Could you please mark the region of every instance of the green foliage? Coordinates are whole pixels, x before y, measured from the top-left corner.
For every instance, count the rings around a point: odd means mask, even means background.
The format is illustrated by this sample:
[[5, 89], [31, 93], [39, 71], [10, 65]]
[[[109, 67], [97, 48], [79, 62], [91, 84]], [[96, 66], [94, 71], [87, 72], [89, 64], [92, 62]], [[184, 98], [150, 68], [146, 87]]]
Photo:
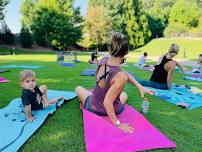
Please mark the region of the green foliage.
[[[25, 0], [21, 8], [21, 9], [23, 16], [23, 24], [31, 30], [33, 34], [34, 40], [40, 45], [49, 45], [56, 49], [62, 50], [66, 50], [69, 45], [75, 45], [77, 41], [81, 38], [81, 34], [82, 26], [81, 27], [82, 17], [80, 16], [80, 12], [79, 8], [74, 9], [72, 5], [73, 5], [73, 0], [66, 1], [62, 0], [51, 0], [53, 1], [45, 0], [41, 0], [35, 1], [29, 0]], [[32, 7], [31, 9], [29, 8]]]
[[169, 24], [173, 24], [178, 23], [183, 24], [188, 27], [197, 27], [198, 25], [198, 19], [201, 14], [200, 10], [195, 0], [177, 0], [177, 1], [173, 6], [171, 10], [169, 21]]
[[137, 0], [125, 0], [124, 8], [125, 8], [124, 12], [125, 24], [125, 31], [129, 39], [130, 44], [133, 48], [137, 48], [145, 44], [145, 42], [147, 42], [151, 34], [148, 26], [148, 22], [147, 18], [142, 9], [142, 5], [141, 1]]
[[112, 25], [113, 31], [124, 32], [123, 29], [124, 20], [123, 16], [124, 12], [124, 0], [107, 0], [109, 1], [105, 0], [89, 0], [88, 3], [88, 7], [92, 6], [94, 7], [98, 6], [102, 6], [106, 8], [107, 10], [108, 16], [110, 16], [112, 21], [113, 27]]
[[166, 26], [166, 25], [160, 18], [156, 18], [152, 16], [148, 15], [147, 17], [148, 19], [148, 23], [152, 34], [151, 38], [152, 36], [152, 38], [163, 37], [163, 32]]
[[0, 0], [0, 19], [1, 21], [4, 17], [4, 11], [3, 13], [5, 6], [11, 1], [9, 0]]
[[197, 4], [199, 7], [202, 12], [202, 0], [196, 0]]
[[35, 13], [35, 9], [36, 1], [30, 0], [23, 0], [21, 6], [20, 10], [22, 15], [22, 20], [21, 18], [22, 22], [22, 25], [30, 30], [30, 25], [31, 27], [32, 20], [34, 17]]
[[177, 23], [173, 24], [172, 24], [167, 27], [164, 32], [164, 35], [167, 37], [176, 37], [183, 36], [183, 34], [188, 32], [189, 28], [188, 30], [188, 27], [183, 24]]
[[85, 23], [83, 39], [83, 43], [82, 43], [84, 47], [89, 47], [92, 45], [97, 45], [99, 49], [103, 44], [107, 43], [109, 38], [109, 34], [112, 30], [112, 20], [110, 16], [108, 16], [107, 9], [101, 5], [102, 6], [98, 6], [94, 7], [93, 6], [89, 7], [87, 13], [85, 17]]
[[157, 37], [161, 37], [163, 36], [163, 32], [167, 25], [168, 25], [169, 15], [171, 8], [175, 2], [175, 0], [143, 0], [143, 7], [147, 14], [148, 19], [149, 23], [149, 26], [152, 33], [152, 37], [154, 38]]
[[15, 35], [10, 31], [11, 30], [6, 27], [3, 27], [3, 28], [0, 33], [0, 43], [7, 44], [14, 44], [15, 42]]
[[21, 43], [22, 47], [29, 48], [31, 47], [33, 43], [32, 36], [28, 29], [24, 27], [22, 27], [20, 34], [20, 45]]

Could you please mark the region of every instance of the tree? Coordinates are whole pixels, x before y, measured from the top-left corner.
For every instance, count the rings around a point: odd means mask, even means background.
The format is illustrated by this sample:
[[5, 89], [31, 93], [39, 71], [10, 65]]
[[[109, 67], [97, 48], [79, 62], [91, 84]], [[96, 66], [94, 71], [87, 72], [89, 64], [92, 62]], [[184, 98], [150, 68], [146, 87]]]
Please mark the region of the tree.
[[62, 14], [59, 14], [52, 10], [44, 9], [39, 12], [37, 12], [38, 16], [33, 20], [33, 24], [31, 26], [34, 38], [38, 44], [43, 45], [50, 45], [54, 48], [61, 50], [66, 50], [69, 45], [75, 45], [78, 39], [79, 40], [81, 37], [81, 26], [78, 26], [76, 27], [71, 23], [69, 18]]
[[32, 36], [28, 29], [27, 28], [23, 26], [21, 29], [20, 36], [20, 42], [22, 46], [22, 47], [29, 48], [31, 47], [33, 43]]
[[152, 33], [152, 36], [153, 38], [158, 37], [162, 37], [164, 29], [168, 26], [168, 23], [170, 11], [172, 7], [175, 2], [175, 0], [143, 0], [143, 8], [146, 12], [149, 23], [149, 26]]
[[124, 8], [124, 0], [89, 0], [88, 3], [88, 7], [93, 7], [102, 6], [106, 8], [107, 10], [108, 16], [110, 16], [112, 21], [113, 27], [112, 25], [113, 31], [123, 32], [123, 24], [124, 18], [123, 20]]
[[[81, 38], [82, 22], [82, 17], [81, 17], [79, 8], [74, 9], [73, 6], [73, 0], [66, 1], [62, 0], [51, 0], [53, 1], [45, 0], [24, 0], [30, 3], [28, 3], [23, 5], [21, 8], [23, 16], [23, 20], [22, 20], [26, 27], [30, 28], [33, 34], [34, 40], [40, 45], [50, 45], [55, 48], [61, 50], [66, 50], [69, 45], [75, 45], [77, 41]], [[27, 7], [29, 6], [29, 7], [33, 6], [30, 11]]]
[[202, 0], [197, 0], [197, 3], [198, 5], [202, 12]]
[[89, 41], [90, 44], [87, 44], [88, 48], [91, 45], [96, 45], [99, 49], [100, 51], [100, 47], [104, 44], [108, 42], [109, 35], [112, 30], [112, 20], [110, 16], [108, 16], [108, 13], [106, 8], [101, 5], [101, 6], [92, 7], [94, 6], [88, 7], [87, 13], [85, 17], [84, 30], [84, 41], [87, 41], [87, 39], [91, 39]]
[[147, 18], [142, 9], [142, 5], [141, 1], [137, 0], [125, 0], [124, 9], [125, 7], [124, 19], [125, 17], [125, 31], [129, 39], [129, 41], [131, 45], [133, 48], [137, 48], [145, 44], [146, 40], [147, 42], [151, 34], [149, 30], [148, 22]]
[[35, 12], [36, 8], [35, 7], [37, 3], [36, 2], [38, 1], [32, 0], [23, 0], [21, 6], [20, 10], [22, 15], [22, 20], [21, 18], [22, 24], [23, 26], [28, 29], [31, 30], [30, 28], [32, 21], [32, 20], [35, 16]]
[[0, 19], [1, 21], [4, 17], [4, 11], [3, 13], [5, 6], [11, 1], [9, 0], [0, 0]]
[[1, 20], [2, 29], [1, 30], [0, 41], [5, 44], [14, 44], [15, 40], [15, 36], [8, 27], [4, 19]]
[[195, 0], [177, 0], [177, 1], [173, 6], [171, 10], [169, 21], [169, 24], [183, 24], [188, 27], [197, 27], [198, 25], [199, 20], [198, 20], [201, 14], [200, 10]]

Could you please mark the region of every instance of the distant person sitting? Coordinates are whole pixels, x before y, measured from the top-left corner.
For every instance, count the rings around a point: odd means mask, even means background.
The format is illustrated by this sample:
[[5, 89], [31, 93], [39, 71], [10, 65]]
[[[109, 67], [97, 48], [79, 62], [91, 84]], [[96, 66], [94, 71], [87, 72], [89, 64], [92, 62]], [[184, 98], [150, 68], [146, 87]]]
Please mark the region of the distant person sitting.
[[148, 65], [146, 64], [147, 56], [148, 56], [147, 52], [144, 52], [143, 57], [142, 55], [139, 61], [136, 65], [137, 66], [142, 68], [146, 70], [153, 71], [154, 70], [154, 66], [152, 65]]
[[146, 65], [146, 60], [148, 55], [145, 51], [143, 57], [142, 55], [138, 63], [137, 64], [138, 66], [142, 66], [142, 67]]
[[173, 73], [175, 69], [176, 66], [178, 66], [182, 71], [184, 74], [184, 67], [176, 61], [173, 60], [174, 57], [178, 54], [179, 50], [179, 46], [176, 44], [172, 44], [169, 49], [168, 52], [160, 57], [151, 76], [150, 81], [141, 80], [137, 80], [141, 85], [155, 88], [162, 89], [171, 89], [172, 83]]
[[98, 62], [97, 58], [98, 56], [98, 51], [96, 50], [94, 50], [91, 55], [91, 59], [89, 61], [90, 64], [97, 64]]
[[202, 73], [202, 54], [200, 54], [198, 59], [197, 66], [191, 71], [194, 73]]

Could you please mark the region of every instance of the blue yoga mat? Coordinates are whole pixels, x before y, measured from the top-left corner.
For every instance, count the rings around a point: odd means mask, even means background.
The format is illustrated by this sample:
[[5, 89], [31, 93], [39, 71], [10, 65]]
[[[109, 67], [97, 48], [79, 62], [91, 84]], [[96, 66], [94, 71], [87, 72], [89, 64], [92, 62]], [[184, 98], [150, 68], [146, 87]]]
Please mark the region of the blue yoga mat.
[[[33, 111], [33, 114], [36, 119], [31, 123], [27, 122], [25, 115], [24, 109], [21, 101], [21, 97], [16, 99], [12, 100], [7, 106], [2, 109], [0, 109], [0, 152], [10, 152], [17, 151], [26, 141], [43, 123], [49, 114], [52, 114], [59, 107], [64, 103], [64, 100], [60, 101], [56, 104], [54, 104], [42, 110], [37, 111]], [[74, 98], [77, 95], [73, 92], [64, 91], [48, 90], [48, 98], [51, 99], [60, 96], [64, 96], [66, 101]]]
[[182, 106], [187, 105], [186, 109], [187, 107], [190, 110], [200, 107], [202, 107], [202, 94], [194, 94], [191, 92], [190, 91], [190, 87], [188, 86], [184, 86], [174, 85], [171, 90], [164, 90], [158, 89], [147, 87], [146, 88], [150, 89], [155, 91], [157, 93], [154, 95], [158, 96], [168, 102], [176, 105], [180, 105]]
[[36, 69], [44, 67], [42, 66], [36, 66], [22, 65], [8, 65], [4, 66], [0, 66], [2, 68], [16, 68], [29, 69]]
[[202, 73], [196, 72], [187, 71], [187, 72], [184, 73], [188, 75], [194, 74], [197, 74], [202, 75]]
[[195, 81], [202, 82], [202, 78], [198, 78], [186, 76], [186, 77], [183, 78], [186, 80], [190, 80]]
[[82, 76], [95, 76], [96, 70], [97, 69], [86, 69], [79, 74]]
[[[95, 76], [96, 72], [96, 69], [86, 69], [79, 74], [82, 76]], [[132, 73], [133, 72], [126, 71], [128, 73], [134, 77], [136, 76]]]
[[135, 64], [134, 67], [147, 71], [151, 71], [151, 72], [155, 69], [150, 67], [146, 67], [140, 66]]
[[6, 70], [8, 69], [4, 70], [0, 70], [0, 73], [9, 72], [11, 70]]
[[61, 65], [71, 67], [75, 66], [76, 65], [72, 63], [62, 62]]

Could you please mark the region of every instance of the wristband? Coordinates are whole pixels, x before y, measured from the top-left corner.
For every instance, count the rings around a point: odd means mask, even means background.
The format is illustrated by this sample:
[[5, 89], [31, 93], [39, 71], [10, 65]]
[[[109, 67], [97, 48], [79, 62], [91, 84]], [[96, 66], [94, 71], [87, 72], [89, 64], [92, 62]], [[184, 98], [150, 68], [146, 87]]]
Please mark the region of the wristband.
[[121, 124], [119, 120], [118, 119], [115, 123], [114, 121], [114, 125], [119, 126]]

